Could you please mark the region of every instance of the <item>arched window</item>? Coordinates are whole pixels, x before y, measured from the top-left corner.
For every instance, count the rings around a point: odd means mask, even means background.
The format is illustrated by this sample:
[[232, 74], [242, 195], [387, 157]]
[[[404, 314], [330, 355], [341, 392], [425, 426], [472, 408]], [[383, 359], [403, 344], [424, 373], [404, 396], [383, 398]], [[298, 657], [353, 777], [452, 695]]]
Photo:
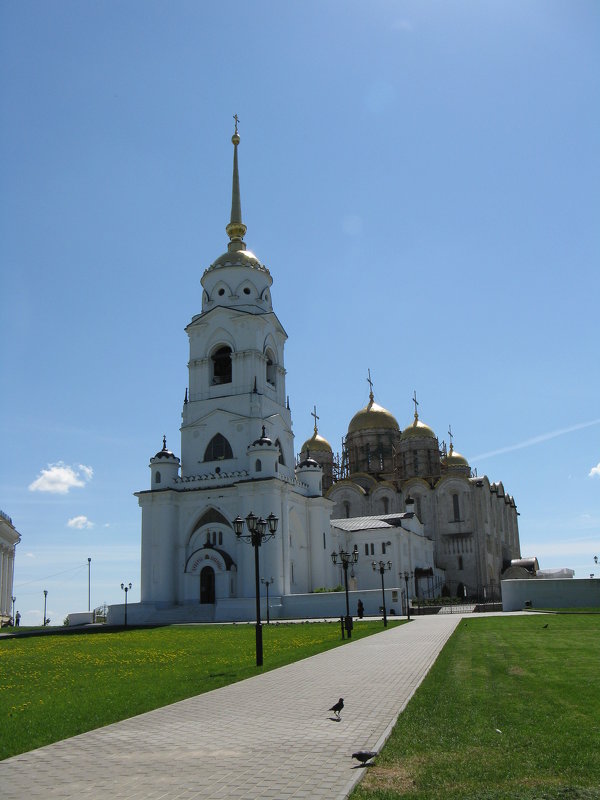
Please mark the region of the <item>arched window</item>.
[[233, 453], [230, 445], [226, 438], [218, 432], [210, 441], [205, 451], [204, 458], [205, 462], [229, 459], [233, 458]]
[[262, 464], [260, 459], [256, 459], [255, 467], [255, 471], [258, 472], [262, 471]]
[[265, 354], [267, 359], [266, 366], [266, 378], [267, 382], [272, 386], [276, 386], [276, 370], [275, 359], [273, 353], [268, 349]]
[[279, 439], [277, 439], [275, 443], [279, 450], [279, 454], [278, 461], [280, 464], [285, 465], [281, 444]]
[[385, 497], [382, 498], [383, 508], [383, 513], [388, 515], [389, 511], [389, 498]]
[[343, 505], [344, 505], [345, 517], [348, 518], [350, 517], [350, 503], [347, 501], [345, 501]]
[[463, 570], [463, 559], [462, 555], [459, 555], [458, 558], [458, 568], [459, 570]]
[[212, 383], [217, 385], [231, 383], [232, 379], [232, 362], [231, 355], [232, 351], [230, 347], [226, 346], [222, 346], [215, 351], [211, 357], [212, 365]]
[[161, 475], [159, 471], [157, 471], [155, 475], [155, 483], [160, 484], [161, 482]]
[[453, 507], [454, 521], [460, 521], [460, 517], [459, 498], [458, 494], [453, 494], [452, 499], [453, 503]]

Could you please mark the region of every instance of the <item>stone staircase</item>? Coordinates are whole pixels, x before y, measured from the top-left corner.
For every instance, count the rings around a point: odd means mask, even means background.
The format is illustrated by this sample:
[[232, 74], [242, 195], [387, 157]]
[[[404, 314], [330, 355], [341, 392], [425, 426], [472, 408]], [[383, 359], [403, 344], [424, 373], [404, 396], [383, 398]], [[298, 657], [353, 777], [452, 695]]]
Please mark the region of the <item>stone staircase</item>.
[[438, 614], [455, 614], [474, 613], [477, 604], [464, 603], [464, 604], [449, 605], [445, 605], [440, 608]]

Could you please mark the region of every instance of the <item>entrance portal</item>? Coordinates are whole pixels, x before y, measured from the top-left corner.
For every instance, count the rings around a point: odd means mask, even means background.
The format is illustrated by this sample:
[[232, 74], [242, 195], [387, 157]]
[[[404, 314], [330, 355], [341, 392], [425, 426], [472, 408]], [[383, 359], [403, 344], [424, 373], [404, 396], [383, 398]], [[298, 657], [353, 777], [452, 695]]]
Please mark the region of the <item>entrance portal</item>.
[[214, 604], [215, 600], [215, 574], [213, 568], [206, 566], [201, 570], [200, 577], [200, 604]]

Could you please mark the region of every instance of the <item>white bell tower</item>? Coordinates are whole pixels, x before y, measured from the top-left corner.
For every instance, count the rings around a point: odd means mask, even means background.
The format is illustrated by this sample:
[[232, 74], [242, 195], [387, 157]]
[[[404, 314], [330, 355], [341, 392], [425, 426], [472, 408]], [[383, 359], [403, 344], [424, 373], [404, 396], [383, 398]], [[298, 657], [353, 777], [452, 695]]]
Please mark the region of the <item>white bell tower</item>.
[[238, 165], [238, 147], [240, 140], [237, 128], [232, 138], [234, 150], [231, 218], [226, 230], [230, 240], [227, 251], [213, 262], [203, 274], [201, 281], [203, 287], [202, 312], [194, 317], [186, 329], [190, 342], [189, 385], [183, 410], [181, 432], [181, 474], [184, 479], [207, 471], [227, 474], [251, 471], [248, 444], [260, 438], [264, 425], [268, 437], [279, 450], [277, 470], [281, 477], [293, 478], [294, 452], [290, 410], [286, 404], [284, 357], [284, 347], [287, 335], [272, 308], [270, 287], [272, 283], [270, 272], [247, 247], [243, 239], [247, 227], [242, 223]]

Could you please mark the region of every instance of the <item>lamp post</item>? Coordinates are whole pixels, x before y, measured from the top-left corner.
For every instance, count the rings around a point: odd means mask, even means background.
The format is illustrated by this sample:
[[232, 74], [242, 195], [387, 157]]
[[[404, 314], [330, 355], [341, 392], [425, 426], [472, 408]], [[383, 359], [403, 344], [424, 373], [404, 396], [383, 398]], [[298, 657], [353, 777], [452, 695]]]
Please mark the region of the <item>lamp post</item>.
[[44, 597], [44, 607], [43, 622], [43, 626], [45, 627], [47, 623], [46, 616], [47, 598], [48, 590], [44, 589], [43, 591]]
[[259, 550], [262, 542], [273, 538], [277, 530], [279, 519], [271, 512], [266, 520], [262, 517], [258, 518], [251, 512], [245, 520], [248, 532], [244, 534], [244, 520], [238, 515], [233, 522], [234, 531], [238, 539], [251, 543], [254, 549], [255, 559], [255, 584], [256, 606], [256, 666], [263, 666], [263, 649], [262, 630], [260, 610]]
[[408, 582], [410, 577], [411, 581], [415, 573], [412, 572], [404, 571], [403, 576], [405, 581], [406, 591], [406, 600], [407, 616], [407, 620], [410, 621], [410, 607], [408, 591]]
[[391, 570], [392, 566], [392, 562], [388, 560], [387, 564], [382, 561], [377, 562], [373, 560], [372, 565], [373, 571], [379, 571], [381, 576], [382, 595], [383, 611], [383, 617], [384, 627], [387, 627], [387, 621], [386, 604], [385, 597], [384, 578], [384, 574], [386, 570]]
[[131, 582], [127, 585], [121, 582], [121, 588], [125, 593], [125, 600], [124, 621], [124, 626], [127, 626], [127, 601], [128, 591], [133, 587]]
[[346, 610], [345, 627], [348, 637], [351, 638], [352, 624], [352, 617], [350, 616], [348, 586], [348, 565], [357, 563], [359, 555], [357, 545], [355, 545], [352, 552], [344, 551], [341, 546], [338, 552], [332, 551], [331, 558], [334, 565], [340, 560], [344, 575], [344, 579], [346, 603]]
[[270, 624], [269, 596], [269, 587], [274, 581], [273, 577], [271, 577], [270, 580], [261, 578], [261, 582], [266, 586], [266, 618], [267, 624]]
[[90, 600], [91, 596], [91, 557], [88, 557], [88, 612], [90, 612], [91, 608], [91, 604]]
[[11, 596], [12, 606], [12, 624], [14, 627], [15, 623], [15, 608], [16, 596]]

